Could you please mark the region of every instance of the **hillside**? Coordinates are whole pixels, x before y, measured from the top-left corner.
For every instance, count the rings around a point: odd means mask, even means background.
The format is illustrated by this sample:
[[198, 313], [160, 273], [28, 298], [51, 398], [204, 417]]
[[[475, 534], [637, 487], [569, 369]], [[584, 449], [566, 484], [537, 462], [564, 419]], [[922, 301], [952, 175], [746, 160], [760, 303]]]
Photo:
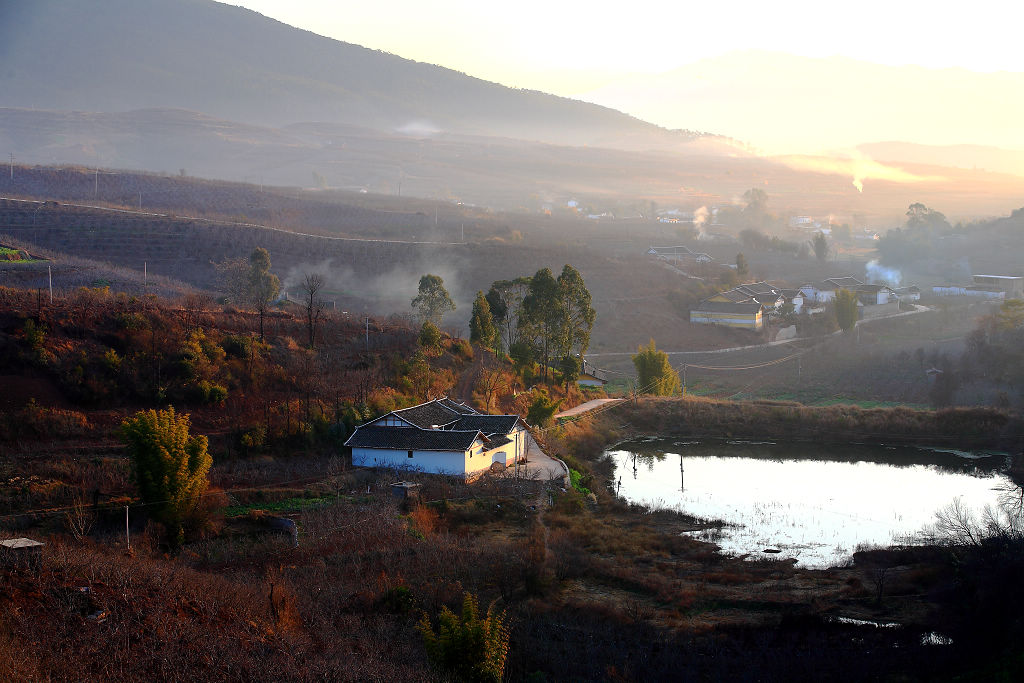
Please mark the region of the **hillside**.
[[[705, 137], [666, 151], [632, 151], [589, 146], [573, 147], [501, 138], [444, 133], [427, 138], [330, 123], [307, 123], [281, 127], [257, 126], [176, 109], [152, 109], [115, 114], [0, 108], [0, 149], [12, 151], [17, 164], [75, 164], [100, 169], [98, 180], [79, 195], [132, 203], [129, 191], [116, 195], [133, 182], [120, 179], [124, 169], [274, 185], [386, 196], [387, 211], [413, 197], [533, 214], [569, 213], [567, 203], [575, 199], [589, 213], [638, 218], [655, 202], [660, 207], [689, 209], [735, 203], [750, 187], [761, 187], [770, 195], [773, 210], [791, 214], [854, 216], [858, 226], [886, 228], [903, 220], [906, 207], [916, 200], [938, 208], [955, 219], [1004, 214], [1020, 206], [1024, 180], [1019, 176], [962, 168], [899, 164], [892, 167], [819, 157], [764, 158], [738, 152], [718, 139]], [[18, 180], [0, 172], [0, 192], [21, 191]], [[160, 195], [143, 192], [143, 207], [162, 201]], [[59, 198], [64, 188], [57, 187], [54, 193], [31, 193], [36, 197]], [[851, 182], [861, 177], [865, 192], [859, 193]]]
[[670, 132], [610, 109], [538, 92], [512, 89], [434, 65], [420, 63], [298, 30], [248, 10], [205, 0], [94, 0], [87, 2], [46, 0], [28, 3], [4, 1], [0, 26], [0, 83], [5, 105], [40, 109], [115, 112], [148, 108], [183, 108], [245, 123], [277, 126], [306, 121], [326, 121], [392, 130], [448, 131], [554, 142], [642, 148], [691, 139], [691, 134]]

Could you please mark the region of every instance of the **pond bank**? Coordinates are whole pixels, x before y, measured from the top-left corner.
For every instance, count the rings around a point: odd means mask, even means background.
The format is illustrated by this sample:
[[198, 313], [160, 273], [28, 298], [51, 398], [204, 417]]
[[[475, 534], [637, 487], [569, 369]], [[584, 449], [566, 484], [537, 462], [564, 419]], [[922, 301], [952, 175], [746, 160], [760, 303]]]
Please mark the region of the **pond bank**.
[[[645, 398], [636, 403], [626, 402], [598, 418], [605, 428], [614, 428], [620, 438], [647, 435], [674, 437], [765, 438], [799, 441], [843, 443], [905, 443], [967, 448], [989, 448], [1020, 452], [1022, 427], [1020, 417], [1006, 411], [987, 407], [949, 408], [937, 410], [918, 410], [907, 408], [864, 408], [844, 405], [809, 407], [793, 402], [764, 401], [736, 402], [694, 397], [679, 398]], [[594, 428], [603, 426], [595, 421]]]

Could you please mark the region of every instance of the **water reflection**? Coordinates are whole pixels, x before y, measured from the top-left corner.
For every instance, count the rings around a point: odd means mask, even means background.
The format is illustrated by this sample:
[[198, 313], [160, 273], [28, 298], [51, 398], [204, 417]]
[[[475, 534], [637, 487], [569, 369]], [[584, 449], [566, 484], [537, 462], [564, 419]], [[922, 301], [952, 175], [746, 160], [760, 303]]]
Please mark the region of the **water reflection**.
[[859, 544], [888, 545], [900, 541], [935, 521], [935, 512], [959, 497], [965, 506], [976, 509], [999, 502], [999, 489], [1011, 483], [999, 470], [1006, 463], [1004, 454], [894, 446], [793, 444], [743, 441], [674, 441], [666, 439], [647, 439], [620, 444], [609, 452], [619, 467], [617, 485], [619, 494], [632, 501], [679, 509], [698, 517], [722, 520], [730, 524], [716, 541], [728, 552], [760, 555], [764, 549], [781, 549], [780, 557], [795, 557], [804, 566], [826, 566], [846, 560]]

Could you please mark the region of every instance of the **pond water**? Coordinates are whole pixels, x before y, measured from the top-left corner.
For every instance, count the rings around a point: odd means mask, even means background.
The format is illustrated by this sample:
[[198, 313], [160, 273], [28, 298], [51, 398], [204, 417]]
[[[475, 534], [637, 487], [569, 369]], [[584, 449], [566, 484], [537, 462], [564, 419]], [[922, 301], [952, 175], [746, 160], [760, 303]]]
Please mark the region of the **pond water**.
[[[725, 552], [756, 557], [794, 557], [802, 567], [825, 567], [845, 563], [860, 544], [882, 546], [903, 542], [935, 522], [937, 512], [959, 497], [965, 506], [980, 512], [986, 505], [996, 505], [1001, 491], [1013, 485], [1002, 471], [1006, 464], [1006, 454], [904, 446], [809, 444], [713, 440], [687, 441], [651, 438], [620, 443], [606, 453], [616, 461], [616, 490], [624, 499], [657, 507], [677, 509], [695, 517], [726, 521], [726, 527], [694, 533], [695, 537], [717, 542]], [[767, 549], [782, 551], [772, 555], [762, 554]]]

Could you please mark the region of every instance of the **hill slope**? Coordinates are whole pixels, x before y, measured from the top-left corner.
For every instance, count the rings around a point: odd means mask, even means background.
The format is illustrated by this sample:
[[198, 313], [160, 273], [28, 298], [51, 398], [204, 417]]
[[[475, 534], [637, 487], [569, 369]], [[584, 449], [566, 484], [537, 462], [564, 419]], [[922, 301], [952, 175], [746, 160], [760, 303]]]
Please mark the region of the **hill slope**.
[[246, 123], [276, 126], [305, 121], [326, 121], [392, 129], [442, 130], [576, 144], [595, 144], [641, 147], [689, 139], [689, 134], [670, 132], [608, 108], [532, 91], [516, 90], [440, 67], [330, 39], [277, 22], [249, 10], [203, 0], [88, 0], [42, 0], [30, 2], [0, 1], [0, 83], [5, 105], [62, 110], [119, 111], [147, 108], [179, 107]]

